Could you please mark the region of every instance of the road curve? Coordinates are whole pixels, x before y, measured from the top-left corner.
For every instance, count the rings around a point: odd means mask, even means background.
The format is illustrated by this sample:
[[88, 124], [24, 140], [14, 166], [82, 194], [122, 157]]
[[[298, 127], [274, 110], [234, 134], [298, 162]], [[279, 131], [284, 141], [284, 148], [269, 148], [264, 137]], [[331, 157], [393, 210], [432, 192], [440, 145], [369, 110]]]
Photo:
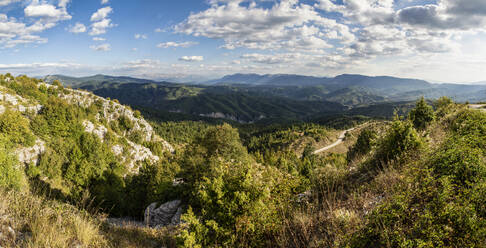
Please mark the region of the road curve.
[[325, 147], [319, 149], [313, 152], [313, 154], [318, 154], [325, 151], [330, 149], [342, 143], [344, 139], [345, 138], [347, 133], [356, 129], [356, 127], [349, 129], [342, 132], [338, 138], [338, 140], [331, 144]]

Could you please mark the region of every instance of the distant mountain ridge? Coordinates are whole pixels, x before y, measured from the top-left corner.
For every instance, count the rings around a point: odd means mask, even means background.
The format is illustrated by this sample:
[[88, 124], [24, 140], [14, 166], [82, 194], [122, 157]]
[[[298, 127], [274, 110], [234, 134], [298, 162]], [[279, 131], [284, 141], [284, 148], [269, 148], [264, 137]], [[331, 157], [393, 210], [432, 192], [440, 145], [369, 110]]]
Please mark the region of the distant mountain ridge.
[[193, 116], [202, 116], [217, 117], [235, 120], [241, 122], [252, 122], [264, 119], [275, 119], [302, 120], [317, 115], [335, 114], [357, 108], [362, 110], [363, 114], [367, 112], [377, 113], [371, 105], [380, 106], [390, 106], [398, 102], [413, 102], [423, 96], [428, 99], [436, 99], [442, 96], [447, 96], [456, 101], [463, 102], [468, 101], [473, 102], [486, 101], [486, 85], [433, 84], [423, 80], [382, 76], [368, 76], [352, 74], [344, 74], [332, 78], [285, 74], [234, 74], [225, 76], [219, 79], [197, 84], [188, 84], [161, 82], [145, 79], [99, 75], [78, 78], [59, 75], [46, 76], [45, 81], [51, 82], [55, 80], [61, 81], [64, 85], [91, 91], [100, 96], [114, 98], [125, 104], [157, 111], [186, 114]]
[[100, 74], [84, 77], [74, 77], [63, 75], [56, 74], [58, 75], [48, 75], [44, 77], [44, 81], [51, 83], [56, 80], [61, 81], [65, 86], [76, 87], [80, 86], [84, 84], [97, 84], [105, 82], [128, 83], [137, 83], [141, 84], [150, 83], [158, 83], [153, 80], [136, 78], [132, 77], [122, 76], [112, 76]]

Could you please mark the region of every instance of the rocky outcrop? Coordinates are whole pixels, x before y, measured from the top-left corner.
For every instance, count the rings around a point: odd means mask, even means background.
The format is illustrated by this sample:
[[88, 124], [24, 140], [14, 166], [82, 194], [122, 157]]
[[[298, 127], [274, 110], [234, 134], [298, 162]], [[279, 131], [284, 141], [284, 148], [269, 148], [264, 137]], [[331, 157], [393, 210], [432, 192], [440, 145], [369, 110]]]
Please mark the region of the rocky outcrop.
[[180, 219], [183, 211], [180, 200], [175, 200], [163, 204], [157, 207], [158, 203], [153, 203], [148, 206], [145, 211], [144, 218], [144, 222], [146, 226], [158, 228], [171, 225], [177, 225], [181, 223]]
[[0, 108], [0, 114], [4, 112], [6, 108], [4, 105], [8, 106], [21, 112], [30, 112], [37, 113], [42, 109], [42, 105], [38, 104], [32, 103], [18, 95], [13, 95], [2, 91], [3, 87], [0, 86], [0, 103], [2, 104]]
[[96, 125], [91, 122], [91, 121], [86, 120], [82, 122], [85, 129], [85, 132], [91, 133], [97, 136], [97, 137], [103, 141], [106, 134], [108, 132], [107, 128], [101, 125]]
[[45, 146], [45, 142], [39, 139], [37, 139], [34, 146], [30, 147], [25, 147], [17, 149], [16, 153], [19, 161], [21, 165], [30, 164], [30, 163], [37, 164], [39, 159], [40, 155], [45, 152], [46, 148]]

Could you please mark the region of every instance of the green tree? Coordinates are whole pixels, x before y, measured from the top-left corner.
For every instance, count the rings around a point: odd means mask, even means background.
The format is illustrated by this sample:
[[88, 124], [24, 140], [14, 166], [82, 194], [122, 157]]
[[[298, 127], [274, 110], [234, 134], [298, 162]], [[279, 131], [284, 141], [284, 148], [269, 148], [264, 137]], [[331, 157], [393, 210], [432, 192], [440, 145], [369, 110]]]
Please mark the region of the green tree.
[[432, 107], [426, 103], [426, 102], [423, 96], [421, 99], [417, 101], [415, 108], [411, 110], [409, 114], [409, 118], [412, 122], [413, 123], [415, 128], [419, 130], [423, 130], [426, 128], [427, 124], [434, 120], [434, 112]]
[[279, 224], [276, 210], [277, 206], [284, 206], [284, 200], [277, 204], [279, 197], [289, 200], [289, 194], [285, 192], [291, 189], [285, 181], [285, 177], [275, 167], [264, 167], [258, 164], [248, 155], [246, 150], [240, 142], [238, 132], [229, 125], [225, 124], [213, 128], [191, 145], [183, 160], [182, 166], [186, 189], [189, 194], [185, 199], [194, 211], [190, 211], [182, 217], [190, 226], [180, 236], [184, 245], [191, 247], [208, 247], [221, 246], [225, 247], [244, 246], [263, 247], [266, 241], [263, 234], [276, 230]]
[[350, 160], [357, 156], [364, 155], [370, 152], [375, 144], [376, 139], [377, 137], [377, 133], [373, 129], [367, 128], [369, 129], [365, 129], [360, 133], [356, 142], [350, 150], [348, 151], [347, 156], [348, 160]]

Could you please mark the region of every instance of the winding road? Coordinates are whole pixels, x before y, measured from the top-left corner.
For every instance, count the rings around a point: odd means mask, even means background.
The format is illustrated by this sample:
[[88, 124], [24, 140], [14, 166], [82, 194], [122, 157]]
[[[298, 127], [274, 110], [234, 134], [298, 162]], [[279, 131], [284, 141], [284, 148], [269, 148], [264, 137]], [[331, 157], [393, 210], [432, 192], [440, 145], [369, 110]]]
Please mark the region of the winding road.
[[313, 152], [313, 154], [318, 154], [325, 151], [337, 146], [343, 142], [344, 138], [345, 138], [347, 133], [356, 129], [358, 127], [354, 127], [354, 128], [349, 129], [342, 132], [338, 138], [338, 140], [331, 144], [325, 147], [319, 149]]

